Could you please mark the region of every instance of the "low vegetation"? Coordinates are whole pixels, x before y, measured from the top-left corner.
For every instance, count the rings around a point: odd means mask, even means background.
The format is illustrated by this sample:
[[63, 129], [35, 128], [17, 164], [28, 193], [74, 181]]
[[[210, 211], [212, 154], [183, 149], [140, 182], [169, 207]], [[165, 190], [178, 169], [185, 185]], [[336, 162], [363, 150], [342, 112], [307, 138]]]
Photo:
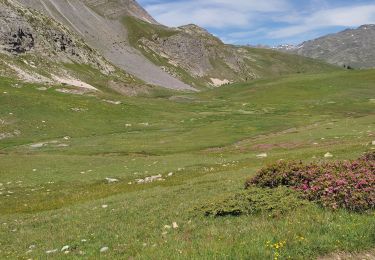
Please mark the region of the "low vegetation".
[[252, 187], [250, 188], [232, 195], [226, 195], [221, 198], [217, 198], [197, 210], [203, 211], [206, 216], [234, 216], [264, 213], [271, 214], [274, 216], [278, 216], [294, 210], [308, 204], [307, 201], [300, 199], [299, 193], [285, 187], [278, 187], [274, 189]]
[[320, 163], [303, 164], [302, 162], [289, 161], [280, 161], [268, 167], [261, 169], [256, 176], [246, 182], [246, 187], [250, 189], [253, 185], [264, 188], [276, 188], [282, 186], [290, 187], [302, 193], [302, 197], [315, 202], [332, 209], [343, 208], [355, 211], [363, 211], [375, 208], [375, 152], [369, 152], [357, 160], [351, 161], [343, 161]]

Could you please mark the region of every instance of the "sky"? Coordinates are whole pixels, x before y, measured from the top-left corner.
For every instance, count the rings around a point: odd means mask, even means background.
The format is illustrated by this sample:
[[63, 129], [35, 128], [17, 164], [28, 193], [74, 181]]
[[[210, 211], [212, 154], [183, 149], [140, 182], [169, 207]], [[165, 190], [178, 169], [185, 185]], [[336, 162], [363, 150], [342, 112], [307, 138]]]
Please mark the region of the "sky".
[[375, 0], [268, 0], [137, 0], [156, 20], [165, 25], [175, 27], [193, 23], [205, 28], [215, 35], [221, 38], [224, 42], [232, 44], [249, 44], [254, 45], [261, 44], [273, 46], [284, 44], [295, 44], [349, 28], [355, 28], [364, 24], [375, 24]]

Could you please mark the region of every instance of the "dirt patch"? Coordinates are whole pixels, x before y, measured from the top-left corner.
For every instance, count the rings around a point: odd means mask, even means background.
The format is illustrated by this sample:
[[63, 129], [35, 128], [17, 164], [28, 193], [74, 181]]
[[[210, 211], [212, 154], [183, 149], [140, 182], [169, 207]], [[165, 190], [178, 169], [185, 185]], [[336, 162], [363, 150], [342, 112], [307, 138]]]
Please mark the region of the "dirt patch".
[[318, 260], [350, 260], [348, 259], [355, 260], [375, 260], [375, 249], [364, 252], [356, 253], [351, 253], [341, 252], [332, 254], [325, 256], [319, 257]]

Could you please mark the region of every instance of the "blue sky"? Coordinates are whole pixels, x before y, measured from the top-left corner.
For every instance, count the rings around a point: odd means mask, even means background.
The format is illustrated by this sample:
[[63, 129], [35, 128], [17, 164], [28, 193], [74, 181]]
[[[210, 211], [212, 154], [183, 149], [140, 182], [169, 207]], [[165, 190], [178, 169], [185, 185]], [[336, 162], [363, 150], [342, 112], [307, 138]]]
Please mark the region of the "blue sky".
[[363, 24], [375, 24], [375, 0], [294, 0], [139, 0], [138, 2], [155, 18], [161, 23], [170, 26], [178, 26], [193, 23], [204, 27], [227, 43], [240, 44], [261, 44], [276, 45], [290, 43], [295, 44], [327, 34], [349, 28], [357, 27]]

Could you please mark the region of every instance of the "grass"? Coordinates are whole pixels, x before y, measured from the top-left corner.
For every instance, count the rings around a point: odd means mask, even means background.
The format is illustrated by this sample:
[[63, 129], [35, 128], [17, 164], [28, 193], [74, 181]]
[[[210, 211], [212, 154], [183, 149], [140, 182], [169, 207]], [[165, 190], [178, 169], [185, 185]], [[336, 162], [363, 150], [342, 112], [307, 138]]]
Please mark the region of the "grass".
[[[369, 144], [375, 139], [375, 105], [369, 100], [374, 98], [375, 74], [373, 70], [361, 71], [336, 71], [312, 75], [299, 74], [238, 84], [193, 94], [161, 93], [152, 97], [124, 97], [106, 89], [105, 83], [101, 88], [104, 92], [95, 96], [79, 96], [57, 93], [53, 88], [46, 91], [37, 90], [38, 85], [22, 84], [22, 88], [11, 87], [15, 81], [0, 77], [0, 133], [10, 133], [14, 136], [0, 140], [0, 259], [66, 259], [97, 258], [176, 259], [272, 259], [279, 254], [278, 259], [309, 259], [335, 251], [358, 251], [372, 248], [375, 243], [375, 227], [374, 212], [358, 214], [342, 210], [332, 211], [311, 205], [278, 215], [263, 213], [247, 216], [215, 218], [207, 217], [194, 210], [225, 194], [234, 194], [242, 191], [245, 180], [260, 168], [279, 159], [326, 160], [354, 158], [373, 147]], [[166, 176], [170, 171], [175, 174], [164, 181], [141, 185], [134, 184], [136, 179], [159, 174]], [[106, 103], [102, 99], [119, 100], [123, 104], [117, 105]], [[105, 177], [118, 178], [118, 183], [106, 184]], [[180, 226], [176, 229], [165, 229], [164, 225], [171, 225], [174, 221]], [[70, 246], [67, 256], [59, 250], [66, 245]], [[334, 154], [334, 159], [323, 159], [326, 152]], [[258, 159], [255, 155], [266, 152], [268, 158]], [[100, 247], [109, 246], [108, 252], [100, 253]], [[46, 251], [54, 249], [59, 252], [46, 255]], [[31, 147], [37, 143], [44, 143], [43, 147]], [[86, 68], [71, 68], [77, 71]], [[15, 129], [21, 133], [15, 136]]]

